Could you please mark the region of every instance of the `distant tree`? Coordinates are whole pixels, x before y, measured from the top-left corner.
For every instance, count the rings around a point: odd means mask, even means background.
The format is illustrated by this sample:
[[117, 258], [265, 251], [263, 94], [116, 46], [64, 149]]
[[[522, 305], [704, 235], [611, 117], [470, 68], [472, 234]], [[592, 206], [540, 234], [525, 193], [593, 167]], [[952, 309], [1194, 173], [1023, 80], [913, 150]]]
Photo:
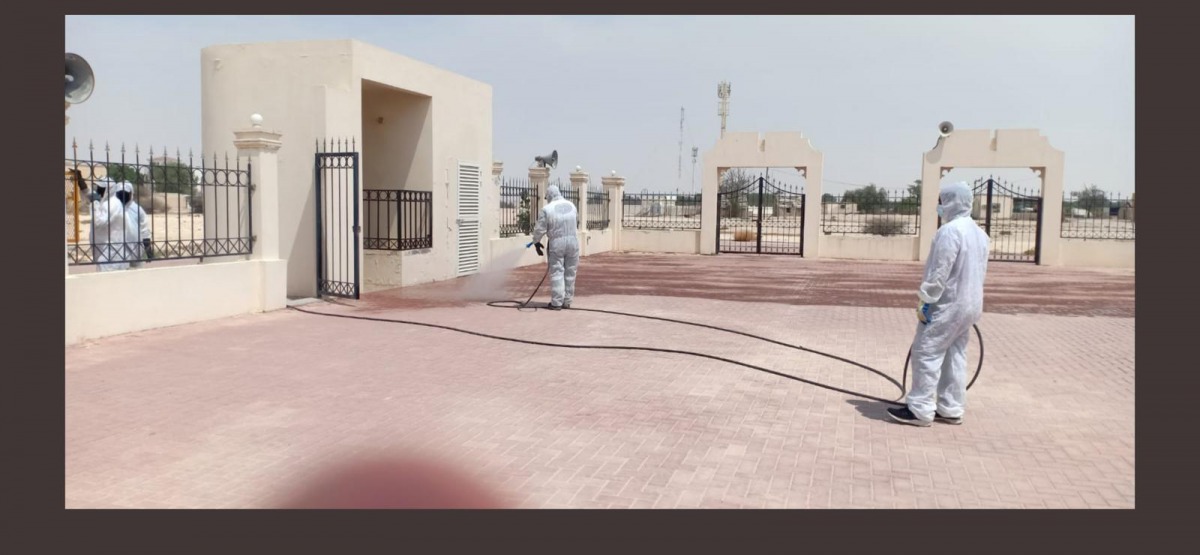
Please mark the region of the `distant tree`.
[[[107, 165], [107, 175], [116, 182], [126, 181], [134, 185], [140, 194], [162, 193], [193, 194], [198, 184], [195, 173], [190, 166], [173, 161], [158, 163], [149, 166], [146, 173], [142, 172], [143, 167], [127, 164], [113, 163]], [[231, 173], [231, 182], [234, 177]]]
[[530, 234], [533, 228], [531, 220], [530, 201], [530, 195], [528, 189], [521, 193], [520, 207], [518, 212], [517, 221], [518, 226], [523, 234]]
[[144, 177], [139, 171], [137, 166], [117, 163], [111, 163], [106, 166], [108, 178], [117, 183], [124, 182], [128, 182], [136, 186], [140, 186], [144, 181]]
[[[179, 162], [170, 161], [162, 164], [155, 164], [150, 167], [150, 181], [154, 192], [185, 194], [193, 193], [196, 182], [194, 173], [191, 167]], [[228, 181], [232, 184], [236, 184], [236, 174], [230, 172]]]
[[[741, 168], [733, 168], [726, 171], [722, 176], [719, 187], [720, 193], [731, 193], [747, 187], [756, 179]], [[741, 217], [744, 211], [744, 205], [749, 195], [737, 194], [727, 194], [720, 197], [725, 200], [726, 206], [720, 208], [728, 210], [723, 213], [730, 217]]]
[[1072, 194], [1074, 199], [1072, 208], [1085, 210], [1089, 217], [1105, 217], [1109, 215], [1110, 206], [1110, 202], [1106, 194], [1095, 185], [1091, 185], [1086, 187], [1081, 191]]
[[725, 172], [722, 176], [720, 187], [720, 192], [729, 192], [738, 190], [748, 185], [756, 179], [741, 168], [731, 168]]
[[913, 184], [907, 186], [907, 196], [896, 203], [896, 212], [902, 214], [914, 214], [918, 213], [921, 202], [921, 179], [916, 179]]
[[848, 191], [843, 196], [843, 202], [856, 204], [859, 213], [876, 214], [885, 210], [888, 204], [888, 199], [886, 191], [877, 187], [876, 185], [872, 183], [865, 187]]
[[915, 179], [913, 184], [908, 185], [907, 189], [908, 197], [919, 199], [921, 195], [921, 190], [922, 180], [918, 179]]

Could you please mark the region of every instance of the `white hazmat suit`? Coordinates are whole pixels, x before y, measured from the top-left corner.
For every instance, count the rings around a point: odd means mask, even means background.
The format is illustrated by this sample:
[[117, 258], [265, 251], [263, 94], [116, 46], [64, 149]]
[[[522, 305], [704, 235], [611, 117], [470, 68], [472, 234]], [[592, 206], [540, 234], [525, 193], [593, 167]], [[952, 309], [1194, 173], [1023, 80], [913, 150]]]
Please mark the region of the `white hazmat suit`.
[[912, 347], [912, 387], [906, 398], [908, 410], [922, 423], [932, 422], [936, 415], [954, 422], [961, 422], [964, 413], [967, 377], [967, 348], [972, 327], [982, 316], [984, 284], [988, 260], [989, 238], [970, 216], [973, 199], [972, 189], [964, 182], [944, 186], [940, 192], [940, 213], [944, 223], [935, 234], [918, 294], [921, 306], [918, 312], [920, 322]]
[[[143, 241], [150, 239], [149, 218], [142, 208], [132, 199], [134, 188], [130, 182], [121, 182], [109, 188], [105, 199], [93, 204], [93, 244], [97, 246], [95, 260], [100, 263], [99, 270], [104, 271], [124, 270], [130, 268], [130, 262], [140, 262], [144, 254]], [[122, 192], [128, 194], [128, 203], [122, 202], [117, 195]]]
[[542, 208], [534, 229], [532, 238], [534, 243], [540, 243], [543, 236], [548, 236], [547, 254], [551, 292], [550, 308], [569, 308], [573, 299], [580, 254], [577, 230], [577, 208], [562, 196], [557, 186], [547, 186], [546, 195], [547, 204]]
[[122, 231], [121, 225], [114, 226], [111, 214], [122, 212], [122, 205], [115, 195], [118, 185], [107, 178], [95, 181], [95, 189], [90, 207], [92, 223], [89, 237], [93, 253], [93, 260], [99, 264], [99, 271], [109, 271], [122, 269], [120, 264], [105, 264], [111, 260], [119, 259], [118, 252]]
[[133, 195], [134, 191], [134, 185], [124, 181], [121, 185], [121, 190], [130, 194], [130, 199], [125, 206], [124, 224], [126, 229], [126, 251], [134, 267], [140, 267], [149, 254], [152, 247], [149, 242], [152, 238], [150, 226], [151, 221], [148, 215], [135, 199]]

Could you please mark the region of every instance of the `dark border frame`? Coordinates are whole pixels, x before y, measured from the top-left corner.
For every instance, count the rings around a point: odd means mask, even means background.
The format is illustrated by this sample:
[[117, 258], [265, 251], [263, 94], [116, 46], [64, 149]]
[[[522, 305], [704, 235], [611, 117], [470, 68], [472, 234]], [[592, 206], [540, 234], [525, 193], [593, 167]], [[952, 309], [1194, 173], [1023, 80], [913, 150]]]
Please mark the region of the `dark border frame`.
[[[51, 553], [66, 549], [108, 552], [107, 546], [123, 546], [119, 552], [286, 552], [355, 553], [370, 547], [379, 552], [412, 550], [423, 540], [446, 550], [450, 540], [477, 542], [485, 549], [503, 545], [484, 538], [506, 538], [518, 550], [544, 546], [567, 553], [599, 549], [602, 540], [623, 540], [632, 547], [675, 552], [695, 546], [747, 552], [751, 544], [770, 543], [789, 552], [879, 552], [925, 550], [952, 539], [963, 552], [1007, 552], [1032, 547], [1032, 551], [1141, 553], [1184, 551], [1196, 483], [1194, 430], [1190, 417], [1196, 382], [1195, 359], [1178, 344], [1190, 339], [1194, 313], [1182, 311], [1182, 300], [1195, 298], [1190, 271], [1196, 265], [1181, 239], [1191, 235], [1170, 223], [1188, 221], [1181, 204], [1158, 192], [1142, 199], [1150, 217], [1143, 228], [1142, 323], [1138, 328], [1144, 370], [1138, 374], [1137, 509], [1108, 511], [939, 511], [937, 515], [914, 511], [414, 511], [408, 512], [108, 511], [64, 510], [64, 375], [58, 371], [61, 326], [54, 315], [63, 293], [54, 275], [64, 263], [53, 244], [62, 236], [57, 220], [39, 215], [59, 213], [59, 194], [31, 194], [10, 225], [28, 236], [17, 245], [31, 256], [23, 266], [32, 276], [19, 276], [28, 294], [10, 296], [9, 314], [48, 316], [22, 318], [6, 327], [9, 334], [4, 367], [5, 465], [6, 543], [13, 553]], [[468, 13], [579, 13], [600, 7], [617, 13], [718, 12], [731, 9], [729, 4], [618, 2], [566, 5], [556, 2], [446, 4], [420, 1], [389, 5], [352, 1], [333, 4], [308, 0], [286, 3], [219, 1], [188, 5], [136, 0], [105, 5], [75, 0], [22, 5], [5, 40], [11, 55], [6, 67], [17, 83], [4, 89], [10, 104], [24, 109], [9, 111], [11, 128], [23, 131], [5, 139], [30, 167], [56, 168], [61, 152], [57, 74], [65, 13], [323, 13], [371, 13], [401, 9], [437, 13], [453, 7]], [[983, 13], [1061, 14], [1080, 9], [1112, 14], [1136, 13], [1138, 175], [1141, 182], [1185, 192], [1184, 166], [1164, 154], [1184, 151], [1181, 107], [1191, 105], [1192, 21], [1181, 8], [1167, 9], [1167, 2], [1095, 2], [1088, 4], [1019, 0], [1002, 4], [929, 1], [902, 4], [872, 1], [802, 6], [860, 13]], [[783, 3], [745, 8], [762, 12], [800, 10], [801, 5]], [[15, 272], [4, 278], [16, 285]]]

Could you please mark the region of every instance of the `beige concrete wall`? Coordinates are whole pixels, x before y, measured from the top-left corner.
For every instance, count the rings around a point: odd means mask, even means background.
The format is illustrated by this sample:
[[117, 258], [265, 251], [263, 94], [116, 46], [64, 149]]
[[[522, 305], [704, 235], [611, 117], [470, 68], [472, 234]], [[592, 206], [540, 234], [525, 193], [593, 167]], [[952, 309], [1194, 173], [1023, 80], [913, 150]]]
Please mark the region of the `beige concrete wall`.
[[[138, 331], [283, 308], [285, 299], [280, 295], [271, 295], [270, 283], [283, 284], [286, 262], [281, 260], [242, 260], [229, 262], [210, 262], [196, 265], [169, 267], [148, 267], [132, 270], [71, 275], [65, 277], [66, 318], [65, 323], [66, 344]], [[138, 292], [124, 295], [120, 292]]]
[[[499, 191], [487, 185], [487, 175], [492, 159], [492, 88], [488, 85], [355, 40], [334, 40], [212, 46], [202, 50], [202, 133], [205, 152], [220, 152], [233, 149], [228, 131], [239, 126], [250, 113], [258, 112], [288, 139], [279, 154], [281, 185], [280, 197], [281, 257], [288, 259], [288, 294], [296, 298], [316, 295], [316, 224], [313, 170], [314, 141], [323, 137], [353, 137], [361, 149], [364, 138], [364, 122], [390, 121], [388, 113], [374, 118], [363, 111], [364, 83], [368, 100], [389, 91], [431, 98], [428, 118], [431, 144], [419, 143], [414, 151], [418, 160], [428, 151], [431, 161], [428, 177], [415, 161], [406, 168], [415, 189], [425, 180], [433, 194], [434, 243], [429, 270], [397, 271], [381, 266], [386, 258], [404, 265], [410, 258], [405, 256], [381, 257], [371, 265], [384, 273], [363, 278], [382, 283], [396, 276], [431, 276], [439, 280], [455, 276], [457, 164], [464, 161], [480, 165], [483, 174], [482, 207], [496, 206]], [[363, 151], [361, 169], [363, 180], [387, 180], [387, 171], [406, 171], [385, 156]], [[493, 209], [482, 211], [482, 260], [488, 260], [488, 230], [498, 229], [498, 217]], [[416, 127], [420, 112], [419, 106], [413, 111], [399, 110], [397, 125]], [[373, 129], [367, 139], [384, 140], [392, 133]], [[419, 266], [426, 263], [419, 254], [411, 259]], [[365, 249], [361, 256], [365, 268]]]
[[[432, 148], [432, 189], [433, 196], [434, 245], [429, 258], [418, 256], [411, 259], [418, 266], [416, 274], [406, 269], [401, 270], [402, 275], [430, 276], [434, 280], [451, 279], [457, 276], [457, 205], [458, 167], [461, 162], [479, 166], [481, 183], [480, 199], [481, 215], [480, 265], [491, 259], [489, 238], [499, 233], [499, 214], [494, 208], [499, 204], [499, 189], [491, 186], [489, 176], [492, 163], [492, 90], [491, 86], [365, 43], [353, 41], [356, 77], [432, 98]], [[400, 264], [409, 263], [409, 257], [400, 257]], [[373, 276], [378, 283], [384, 281], [384, 276]], [[366, 160], [364, 169], [371, 163]]]
[[[1064, 153], [1051, 145], [1048, 139], [1035, 129], [985, 130], [955, 130], [950, 136], [940, 139], [935, 148], [924, 154], [922, 176], [923, 183], [941, 183], [944, 174], [955, 168], [1029, 168], [1041, 177], [1042, 217], [1040, 264], [1053, 266], [1115, 267], [1132, 268], [1135, 264], [1135, 249], [1133, 241], [1062, 239]], [[936, 228], [937, 220], [936, 211], [938, 187], [922, 187], [921, 242], [918, 252], [920, 261], [926, 259]], [[1011, 197], [1001, 196], [992, 200], [1001, 204], [1002, 218], [1012, 210]], [[977, 198], [975, 210], [979, 212], [981, 198]]]
[[[399, 252], [368, 251], [366, 257], [367, 279], [364, 284], [364, 292], [370, 292], [437, 281], [448, 278], [436, 277], [435, 262], [428, 250]], [[527, 236], [490, 239], [489, 258], [483, 261], [482, 267], [486, 270], [490, 262], [512, 250], [526, 249], [515, 266], [520, 267], [546, 264], [546, 258], [537, 256], [535, 249], [524, 247], [531, 239]], [[580, 233], [580, 238], [583, 256], [592, 255], [611, 251], [613, 234], [607, 230]], [[381, 275], [383, 279], [376, 278]]]
[[212, 46], [201, 51], [202, 119], [202, 143], [205, 154], [234, 151], [229, 130], [241, 127], [249, 114], [258, 113], [288, 140], [279, 151], [281, 189], [279, 197], [280, 257], [288, 260], [288, 294], [294, 296], [313, 296], [316, 291], [316, 228], [313, 174], [314, 141], [322, 136], [360, 136], [361, 119], [356, 108], [360, 96], [353, 78], [350, 41], [292, 42]]
[[591, 230], [581, 234], [581, 255], [585, 256], [613, 251], [614, 239], [614, 232], [610, 229], [604, 230]]
[[432, 98], [366, 80], [362, 87], [362, 180], [364, 189], [431, 191], [433, 184], [433, 127]]
[[615, 170], [611, 170], [610, 175], [602, 176], [601, 183], [603, 190], [608, 194], [609, 202], [609, 222], [608, 231], [611, 236], [611, 249], [618, 252], [624, 250], [621, 242], [624, 232], [622, 216], [622, 210], [625, 179], [617, 175]]
[[624, 229], [621, 234], [620, 241], [620, 250], [624, 252], [701, 254], [702, 254], [701, 244], [702, 230], [674, 231], [648, 230], [638, 230]]
[[[819, 242], [807, 240], [817, 237], [820, 232], [823, 184], [823, 154], [814, 148], [809, 139], [797, 132], [770, 132], [761, 134], [754, 132], [730, 132], [720, 139], [714, 147], [703, 154], [702, 193], [702, 236], [699, 242], [699, 252], [703, 254], [715, 254], [717, 249], [717, 226], [719, 183], [720, 177], [727, 169], [741, 167], [778, 167], [795, 168], [805, 176], [805, 189], [806, 199], [804, 233], [806, 240], [804, 256], [815, 257], [821, 255]], [[636, 250], [626, 248], [622, 242], [622, 250]]]
[[368, 292], [421, 284], [448, 279], [443, 274], [439, 257], [430, 249], [403, 251], [381, 251], [371, 250], [365, 251], [363, 271], [363, 291]]
[[1135, 268], [1135, 242], [1130, 240], [1100, 240], [1062, 239], [1061, 257], [1059, 263], [1064, 266], [1090, 267]]
[[254, 163], [256, 170], [253, 176], [256, 202], [253, 206], [256, 239], [248, 260], [237, 257], [223, 257], [197, 263], [181, 264], [177, 261], [150, 262], [141, 267], [122, 271], [68, 273], [65, 278], [65, 339], [67, 344], [114, 335], [249, 313], [281, 309], [286, 305], [287, 262], [279, 257], [278, 195], [280, 189], [277, 152], [280, 144], [280, 135], [262, 128], [258, 121], [251, 127], [244, 126], [229, 135], [235, 136], [238, 153]]
[[917, 235], [888, 237], [876, 236], [823, 235], [821, 239], [821, 246], [822, 258], [865, 260], [896, 261], [912, 261], [917, 260], [917, 250], [921, 241]]
[[1048, 139], [1035, 129], [962, 129], [938, 140], [934, 148], [924, 154], [922, 163], [921, 240], [919, 255], [921, 260], [926, 259], [937, 227], [936, 209], [942, 176], [955, 168], [1028, 168], [1038, 173], [1042, 180], [1041, 192], [1043, 199], [1043, 222], [1042, 265], [1058, 265], [1062, 246], [1060, 239], [1063, 186], [1064, 153], [1051, 145]]

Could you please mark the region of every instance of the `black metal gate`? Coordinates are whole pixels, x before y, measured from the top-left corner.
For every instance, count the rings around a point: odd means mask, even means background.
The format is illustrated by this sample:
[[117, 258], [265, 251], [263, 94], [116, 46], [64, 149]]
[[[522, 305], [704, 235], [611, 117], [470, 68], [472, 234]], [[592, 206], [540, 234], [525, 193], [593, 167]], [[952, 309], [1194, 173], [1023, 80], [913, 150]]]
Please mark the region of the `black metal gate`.
[[358, 299], [360, 295], [360, 236], [361, 230], [359, 218], [359, 155], [352, 139], [349, 143], [339, 140], [333, 142], [323, 141], [317, 145], [315, 161], [316, 207], [317, 215], [317, 277], [318, 295]]
[[730, 183], [727, 190], [721, 191], [718, 196], [718, 218], [717, 251], [723, 253], [742, 253], [803, 255], [805, 198], [803, 186], [786, 184], [760, 175], [743, 183]]
[[1032, 190], [1022, 190], [990, 177], [975, 181], [972, 217], [984, 230], [990, 238], [989, 261], [1040, 263], [1043, 198]]

